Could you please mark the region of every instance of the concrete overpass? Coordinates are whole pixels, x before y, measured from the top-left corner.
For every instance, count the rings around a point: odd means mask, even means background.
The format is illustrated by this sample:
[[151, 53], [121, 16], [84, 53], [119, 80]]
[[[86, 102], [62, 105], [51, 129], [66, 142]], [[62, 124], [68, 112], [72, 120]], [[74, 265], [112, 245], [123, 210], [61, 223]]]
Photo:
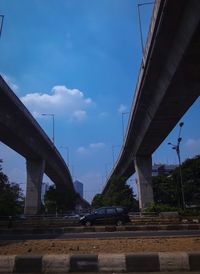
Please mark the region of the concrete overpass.
[[72, 179], [68, 168], [60, 154], [52, 142], [45, 133], [30, 113], [6, 83], [0, 75], [0, 141], [2, 142], [26, 158], [27, 176], [27, 185], [25, 207], [25, 214], [36, 214], [40, 212], [41, 200], [41, 185], [44, 172], [55, 184], [60, 191], [67, 191], [74, 195], [75, 192]]
[[152, 164], [151, 155], [159, 146], [198, 97], [200, 94], [200, 0], [183, 0], [179, 1], [167, 0], [156, 0], [154, 8], [150, 27], [139, 75], [126, 134], [124, 142], [118, 159], [114, 166], [103, 190], [103, 195], [107, 192], [112, 181], [120, 177], [126, 180], [137, 171], [139, 190], [139, 200], [141, 209], [147, 207], [149, 203], [153, 202], [153, 193], [151, 183]]

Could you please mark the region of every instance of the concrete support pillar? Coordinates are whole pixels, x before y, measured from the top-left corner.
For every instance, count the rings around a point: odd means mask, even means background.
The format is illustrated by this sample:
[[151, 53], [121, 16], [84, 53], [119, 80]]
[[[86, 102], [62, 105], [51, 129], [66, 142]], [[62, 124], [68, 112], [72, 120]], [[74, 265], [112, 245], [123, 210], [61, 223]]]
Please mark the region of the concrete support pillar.
[[28, 214], [35, 215], [33, 214], [38, 214], [40, 213], [41, 205], [41, 189], [43, 176], [45, 165], [45, 161], [43, 160], [37, 160], [27, 159], [26, 161], [27, 175], [26, 198], [25, 201], [25, 206], [24, 213], [28, 215]]
[[141, 211], [142, 211], [150, 205], [154, 201], [153, 197], [152, 180], [152, 160], [151, 155], [146, 155], [144, 156], [136, 156], [134, 161], [135, 163], [135, 168], [137, 176], [138, 187], [139, 201], [139, 206]]

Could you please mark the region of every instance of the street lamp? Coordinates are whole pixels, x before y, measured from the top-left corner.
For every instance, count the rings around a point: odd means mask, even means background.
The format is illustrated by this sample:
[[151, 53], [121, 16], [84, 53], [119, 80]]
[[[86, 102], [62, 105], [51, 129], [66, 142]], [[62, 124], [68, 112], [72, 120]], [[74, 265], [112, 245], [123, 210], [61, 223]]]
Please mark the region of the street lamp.
[[147, 5], [151, 5], [156, 3], [154, 2], [145, 2], [147, 3], [142, 3], [137, 5], [138, 15], [139, 25], [140, 37], [142, 50], [143, 56], [144, 54], [144, 47], [143, 36], [142, 29], [141, 18], [140, 11], [140, 7]]
[[123, 140], [124, 143], [124, 136], [125, 138], [124, 133], [124, 115], [126, 115], [130, 113], [128, 112], [123, 112], [121, 113], [122, 117], [122, 128]]
[[114, 167], [115, 158], [114, 155], [115, 157], [114, 153], [114, 149], [118, 147], [120, 147], [120, 145], [112, 145], [112, 153], [113, 167]]
[[180, 124], [179, 122], [179, 133], [177, 141], [177, 144], [176, 145], [171, 143], [170, 141], [168, 144], [169, 146], [170, 144], [175, 151], [176, 151], [178, 158], [179, 167], [180, 179], [181, 194], [182, 198], [182, 207], [184, 211], [185, 209], [185, 199], [184, 194], [183, 183], [182, 170], [181, 166], [180, 149], [180, 144], [182, 140], [181, 136], [180, 138], [181, 132], [181, 130], [184, 124], [182, 121]]
[[55, 141], [54, 130], [54, 120], [55, 114], [48, 113], [44, 113], [40, 115], [45, 116], [51, 116], [52, 118], [53, 127], [52, 130], [52, 141], [54, 145]]
[[1, 22], [0, 23], [0, 37], [1, 37], [3, 26], [4, 19], [4, 15], [0, 15]]
[[69, 167], [69, 147], [67, 146], [60, 146], [61, 147], [59, 148], [66, 149], [67, 153], [67, 163]]
[[106, 179], [107, 181], [108, 175], [108, 166], [110, 166], [110, 163], [106, 163], [105, 166]]

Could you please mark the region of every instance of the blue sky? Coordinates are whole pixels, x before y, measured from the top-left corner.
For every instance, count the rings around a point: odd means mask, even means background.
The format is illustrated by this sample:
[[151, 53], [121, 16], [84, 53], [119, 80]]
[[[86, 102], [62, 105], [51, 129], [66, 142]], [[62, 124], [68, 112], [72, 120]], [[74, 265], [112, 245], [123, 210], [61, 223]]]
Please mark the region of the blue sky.
[[[84, 183], [84, 197], [90, 201], [94, 195], [102, 190], [106, 175], [112, 167], [112, 146], [114, 146], [114, 155], [115, 161], [122, 142], [122, 112], [129, 112], [133, 98], [141, 61], [141, 50], [138, 21], [137, 6], [142, 1], [129, 0], [0, 0], [0, 13], [5, 15], [3, 30], [0, 42], [0, 72], [18, 96], [31, 112], [50, 138], [52, 138], [52, 118], [48, 116], [41, 116], [42, 113], [55, 113], [55, 144], [67, 162], [67, 149], [61, 147], [69, 148], [69, 165], [74, 179], [78, 179]], [[185, 124], [182, 133], [183, 140], [181, 150], [183, 159], [199, 154], [200, 148], [200, 132], [198, 118], [200, 114], [200, 101], [198, 100], [183, 118]], [[0, 156], [4, 161], [3, 168], [12, 181], [21, 183], [25, 187], [26, 176], [24, 159], [1, 143], [0, 148]], [[178, 163], [174, 151], [167, 146], [167, 141], [176, 142], [178, 128], [176, 128], [153, 155], [153, 160], [158, 163]], [[152, 5], [141, 7], [142, 30], [145, 38], [147, 32], [151, 14]], [[124, 123], [127, 124], [128, 115], [124, 115]], [[49, 181], [46, 176], [43, 181]]]

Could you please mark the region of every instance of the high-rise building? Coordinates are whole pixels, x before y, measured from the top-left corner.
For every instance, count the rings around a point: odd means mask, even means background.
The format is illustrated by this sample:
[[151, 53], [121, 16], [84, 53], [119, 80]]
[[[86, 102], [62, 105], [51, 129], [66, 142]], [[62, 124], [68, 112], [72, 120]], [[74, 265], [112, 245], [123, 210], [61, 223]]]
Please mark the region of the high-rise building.
[[167, 176], [171, 174], [178, 166], [173, 164], [170, 165], [166, 164], [154, 164], [152, 167], [152, 176], [156, 176], [160, 175], [163, 176]]
[[82, 183], [77, 180], [75, 181], [74, 182], [74, 187], [77, 193], [78, 192], [79, 193], [82, 198], [83, 198], [83, 183]]
[[48, 182], [42, 182], [41, 191], [41, 200], [43, 204], [44, 202], [44, 196], [46, 192], [47, 190], [48, 192], [49, 186]]

